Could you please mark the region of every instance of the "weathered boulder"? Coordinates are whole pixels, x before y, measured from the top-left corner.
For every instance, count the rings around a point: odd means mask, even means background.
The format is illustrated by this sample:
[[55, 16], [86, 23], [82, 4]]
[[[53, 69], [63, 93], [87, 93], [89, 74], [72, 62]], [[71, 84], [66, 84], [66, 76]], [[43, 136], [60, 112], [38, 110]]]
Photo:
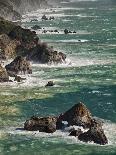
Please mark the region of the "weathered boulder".
[[52, 133], [56, 131], [56, 124], [57, 118], [55, 117], [31, 117], [30, 119], [26, 121], [24, 125], [24, 129], [30, 131], [37, 131], [38, 130], [40, 132]]
[[8, 82], [9, 81], [9, 77], [6, 71], [1, 65], [0, 63], [0, 82]]
[[79, 103], [75, 105], [70, 109], [63, 114], [60, 115], [59, 120], [62, 121], [67, 121], [69, 125], [74, 125], [81, 126], [85, 128], [89, 128], [91, 125], [91, 123], [92, 117], [90, 112], [83, 103], [79, 102], [81, 103]]
[[32, 71], [29, 61], [27, 61], [25, 57], [17, 56], [11, 63], [5, 66], [5, 67], [7, 71], [8, 72], [12, 72], [14, 74], [19, 74], [20, 72], [26, 74], [24, 73], [32, 74]]
[[48, 81], [48, 84], [47, 82], [46, 87], [50, 87], [55, 85], [53, 81]]
[[108, 140], [105, 134], [103, 128], [102, 130], [102, 126], [98, 123], [94, 121], [93, 120], [90, 128], [88, 131], [83, 133], [78, 136], [78, 138], [80, 141], [87, 142], [92, 142], [93, 141], [95, 143], [102, 145], [104, 145], [108, 143]]
[[77, 137], [81, 134], [83, 133], [81, 129], [75, 130], [76, 129], [72, 130], [70, 134], [69, 135], [69, 136], [73, 136]]

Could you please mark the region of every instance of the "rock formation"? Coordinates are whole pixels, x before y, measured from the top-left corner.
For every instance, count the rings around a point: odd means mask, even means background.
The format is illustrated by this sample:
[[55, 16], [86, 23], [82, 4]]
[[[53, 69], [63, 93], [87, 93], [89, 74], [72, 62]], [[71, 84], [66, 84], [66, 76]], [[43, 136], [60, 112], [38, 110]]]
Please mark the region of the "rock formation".
[[52, 133], [56, 131], [56, 123], [57, 119], [54, 117], [31, 117], [31, 119], [27, 120], [24, 125], [24, 129], [30, 131], [37, 131], [38, 130], [40, 132]]
[[6, 71], [1, 65], [0, 63], [0, 82], [8, 82], [9, 81], [9, 77]]
[[102, 130], [102, 126], [97, 123], [93, 121], [89, 130], [86, 132], [79, 134], [78, 139], [85, 142], [92, 142], [93, 141], [95, 143], [102, 145], [104, 145], [108, 143], [108, 141], [103, 129]]
[[32, 71], [29, 61], [26, 60], [26, 58], [19, 56], [17, 57], [9, 64], [5, 66], [5, 67], [8, 73], [9, 71], [11, 73], [12, 71], [13, 74], [17, 74], [21, 73], [26, 74], [26, 73], [31, 74], [32, 72]]
[[27, 57], [28, 60], [33, 61], [37, 63], [50, 63], [48, 64], [55, 63], [61, 63], [65, 62], [66, 56], [66, 55], [61, 52], [58, 52], [53, 49], [53, 47], [50, 47], [46, 44], [48, 43], [42, 43], [37, 36], [35, 31], [32, 31], [28, 29], [24, 29], [19, 26], [18, 26], [11, 22], [1, 19], [0, 22], [0, 50], [1, 48], [0, 56], [1, 60], [3, 58], [13, 58], [17, 56], [20, 56]]
[[73, 125], [82, 126], [85, 128], [89, 128], [91, 125], [92, 116], [90, 112], [83, 103], [79, 102], [81, 103], [79, 103], [75, 105], [70, 109], [63, 114], [60, 115], [59, 120], [63, 121], [67, 121], [69, 125]]
[[93, 142], [98, 144], [103, 145], [107, 144], [108, 142], [107, 138], [102, 127], [102, 123], [99, 121], [93, 118], [92, 118], [91, 114], [84, 104], [83, 103], [79, 103], [74, 106], [66, 112], [58, 117], [33, 117], [26, 121], [24, 125], [24, 129], [26, 130], [33, 131], [39, 130], [41, 132], [53, 133], [54, 132], [57, 130], [61, 129], [61, 130], [65, 129], [65, 126], [63, 121], [67, 121], [68, 123], [68, 125], [73, 125], [80, 126], [84, 128], [87, 127], [88, 129], [88, 131], [85, 131], [85, 132], [80, 129], [75, 130], [75, 128], [73, 127], [70, 132], [69, 136], [73, 136], [77, 137], [80, 141], [87, 142]]

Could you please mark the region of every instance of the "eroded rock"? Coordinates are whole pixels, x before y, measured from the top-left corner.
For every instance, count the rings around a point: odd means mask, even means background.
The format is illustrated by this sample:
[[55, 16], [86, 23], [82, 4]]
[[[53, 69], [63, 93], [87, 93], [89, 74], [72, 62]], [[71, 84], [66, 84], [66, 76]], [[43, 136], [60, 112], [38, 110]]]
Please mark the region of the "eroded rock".
[[104, 130], [103, 130], [101, 125], [93, 121], [89, 130], [88, 131], [83, 133], [78, 136], [78, 139], [84, 142], [92, 142], [93, 141], [95, 143], [102, 145], [104, 145], [108, 143], [108, 140], [104, 132]]
[[26, 121], [24, 125], [24, 129], [30, 131], [37, 131], [38, 130], [40, 132], [52, 133], [56, 131], [56, 124], [57, 118], [55, 117], [32, 117], [32, 118]]
[[17, 56], [11, 63], [5, 66], [5, 67], [7, 71], [8, 72], [12, 72], [12, 74], [19, 74], [20, 72], [24, 74], [29, 73], [27, 74], [32, 74], [32, 71], [29, 61], [27, 61], [25, 57]]
[[79, 103], [75, 105], [70, 109], [60, 116], [59, 119], [62, 121], [67, 121], [69, 125], [74, 125], [81, 126], [85, 128], [89, 128], [91, 125], [92, 116], [90, 112], [84, 104], [80, 102], [81, 103]]

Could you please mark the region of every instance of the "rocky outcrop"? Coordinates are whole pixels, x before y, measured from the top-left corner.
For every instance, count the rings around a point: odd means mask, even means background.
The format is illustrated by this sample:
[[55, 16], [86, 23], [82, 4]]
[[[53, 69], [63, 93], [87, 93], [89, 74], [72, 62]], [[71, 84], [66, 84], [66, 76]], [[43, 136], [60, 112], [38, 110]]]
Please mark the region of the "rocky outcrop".
[[81, 103], [79, 103], [75, 105], [70, 109], [63, 114], [60, 115], [59, 120], [62, 121], [67, 121], [69, 126], [71, 125], [75, 125], [84, 127], [85, 128], [89, 128], [91, 125], [92, 116], [90, 112], [83, 103], [79, 102]]
[[35, 31], [31, 31], [28, 29], [24, 29], [19, 26], [16, 25], [11, 22], [1, 19], [0, 22], [0, 31], [1, 37], [0, 44], [1, 52], [0, 57], [3, 58], [13, 58], [16, 56], [20, 56], [27, 57], [28, 60], [33, 61], [37, 63], [49, 63], [47, 64], [56, 63], [61, 63], [65, 62], [66, 56], [66, 55], [61, 52], [56, 51], [51, 47], [48, 46], [47, 43], [42, 43], [37, 36]]
[[0, 82], [8, 82], [9, 81], [9, 77], [6, 71], [1, 65], [0, 63]]
[[31, 74], [32, 72], [32, 71], [29, 61], [26, 60], [26, 58], [19, 56], [17, 57], [9, 64], [5, 66], [5, 67], [8, 73], [9, 71], [11, 73], [12, 71], [13, 74], [17, 74], [21, 73], [26, 74], [26, 73]]
[[48, 81], [48, 84], [47, 82], [46, 87], [51, 87], [55, 85], [53, 81]]
[[14, 11], [13, 5], [11, 1], [12, 0], [0, 0], [0, 16], [8, 20], [20, 20], [21, 19], [21, 15], [15, 10]]
[[[66, 56], [66, 55], [60, 52], [54, 51], [52, 47], [50, 47], [45, 43], [43, 43], [39, 42], [35, 47], [31, 48], [30, 49], [26, 54], [27, 54], [27, 58], [31, 61], [32, 61], [45, 64], [45, 63], [49, 64], [53, 63], [57, 63], [56, 64], [65, 62]], [[25, 50], [26, 52], [26, 49]]]
[[102, 145], [104, 145], [108, 143], [108, 141], [103, 129], [102, 130], [102, 126], [99, 124], [93, 121], [91, 126], [89, 130], [88, 131], [81, 134], [79, 134], [78, 139], [84, 142], [92, 142]]
[[[92, 117], [90, 112], [89, 111], [83, 103], [79, 103], [74, 106], [66, 112], [63, 114], [57, 117], [33, 117], [26, 121], [24, 125], [24, 129], [30, 131], [35, 131], [39, 130], [41, 132], [53, 133], [54, 132], [57, 130], [62, 129], [60, 130], [65, 130], [65, 129], [67, 125], [65, 124], [67, 120], [69, 127], [70, 125], [72, 126], [69, 131], [70, 132], [69, 136], [73, 136], [77, 137], [80, 141], [87, 142], [93, 142], [98, 144], [103, 145], [107, 144], [108, 142], [107, 138], [102, 127], [102, 122], [97, 120]], [[80, 126], [84, 128], [86, 127], [86, 130], [83, 129], [83, 132], [79, 127], [76, 131], [73, 125]]]
[[32, 117], [32, 118], [26, 121], [24, 125], [24, 129], [30, 131], [37, 131], [38, 130], [40, 132], [52, 133], [56, 131], [56, 123], [57, 119], [54, 117]]

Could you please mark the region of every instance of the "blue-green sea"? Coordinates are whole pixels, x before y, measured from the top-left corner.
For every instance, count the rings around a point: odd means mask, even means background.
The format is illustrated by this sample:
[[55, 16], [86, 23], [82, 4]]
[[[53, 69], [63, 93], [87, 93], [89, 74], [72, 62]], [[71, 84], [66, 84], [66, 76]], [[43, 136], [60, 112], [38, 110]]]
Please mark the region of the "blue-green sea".
[[[60, 3], [58, 7], [43, 9], [24, 15], [22, 19], [22, 27], [29, 28], [35, 25], [41, 26], [43, 30], [38, 30], [36, 31], [41, 41], [46, 42], [56, 50], [64, 52], [67, 56], [66, 63], [55, 65], [54, 64], [48, 65], [38, 64], [32, 63], [33, 73], [32, 75], [26, 75], [27, 81], [20, 83], [10, 83], [0, 84], [0, 155], [79, 155], [116, 155], [116, 0], [79, 0], [71, 0], [73, 1]], [[91, 111], [92, 115], [104, 121], [104, 131], [108, 139], [108, 145], [102, 146], [91, 143], [86, 143], [80, 142], [76, 137], [69, 137], [67, 132], [57, 131], [53, 134], [49, 134], [36, 132], [28, 132], [22, 130], [24, 122], [33, 115], [41, 116], [58, 115], [70, 108], [79, 101], [83, 102]], [[54, 20], [41, 21], [41, 18], [44, 13], [47, 17], [54, 16]], [[46, 83], [51, 80], [55, 81], [55, 86], [49, 88], [45, 87]], [[57, 29], [60, 33], [52, 33], [48, 32], [45, 34], [41, 32], [44, 30], [55, 30]], [[71, 31], [76, 31], [76, 33], [64, 35], [64, 29], [67, 29]], [[39, 21], [31, 21], [36, 18]]]

